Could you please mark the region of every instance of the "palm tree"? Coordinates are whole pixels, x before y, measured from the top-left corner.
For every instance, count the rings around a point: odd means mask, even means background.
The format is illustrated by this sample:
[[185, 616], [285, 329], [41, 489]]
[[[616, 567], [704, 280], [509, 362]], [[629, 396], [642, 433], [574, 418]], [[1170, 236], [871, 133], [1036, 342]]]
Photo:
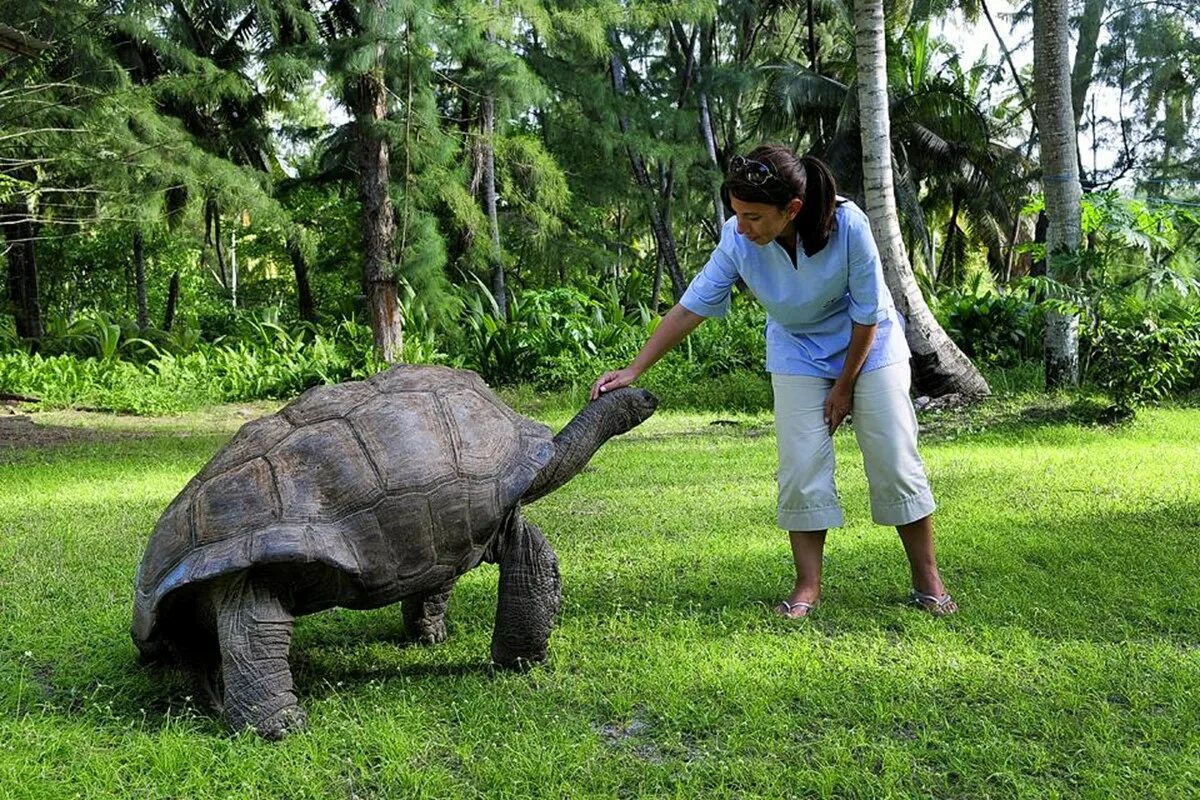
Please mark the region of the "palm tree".
[[[1069, 10], [1067, 0], [1040, 0], [1034, 3], [1034, 83], [1040, 142], [1043, 187], [1048, 225], [1046, 243], [1050, 276], [1066, 283], [1076, 282], [1077, 270], [1069, 266], [1081, 240], [1081, 186], [1078, 171], [1077, 136], [1072, 109], [1071, 63], [1069, 57]], [[1047, 388], [1078, 385], [1079, 380], [1078, 334], [1079, 320], [1077, 315], [1049, 311], [1046, 316], [1045, 341], [1045, 376]]]
[[981, 396], [991, 393], [986, 380], [938, 324], [921, 295], [906, 254], [900, 231], [893, 181], [886, 52], [882, 0], [855, 0], [856, 54], [859, 71], [858, 102], [861, 136], [863, 188], [866, 210], [883, 261], [885, 276], [898, 309], [907, 321], [906, 335], [913, 357], [914, 382], [919, 390], [934, 396], [957, 393], [967, 396]]
[[982, 77], [993, 69], [985, 56], [965, 71], [951, 58], [936, 75], [930, 74], [927, 54], [934, 45], [928, 44], [927, 27], [923, 25], [903, 43], [914, 47], [904, 55], [910, 82], [903, 85], [893, 101], [893, 116], [906, 121], [892, 126], [903, 147], [893, 149], [893, 156], [920, 189], [920, 199], [929, 231], [944, 223], [940, 254], [928, 254], [924, 263], [933, 287], [961, 285], [969, 251], [985, 249], [989, 270], [997, 284], [1009, 281], [1011, 263], [1005, 252], [1013, 249], [1014, 236], [1020, 233], [1019, 202], [1014, 209], [1013, 195], [1023, 198], [1033, 191], [1032, 165], [1020, 149], [1007, 146], [1009, 119], [983, 112], [986, 105]]
[[[888, 70], [888, 105], [896, 197], [905, 238], [917, 262], [936, 275], [930, 216], [936, 208], [944, 219], [950, 216], [957, 196], [959, 209], [955, 227], [970, 228], [985, 247], [998, 279], [1003, 273], [1002, 259], [1014, 221], [1011, 199], [1014, 187], [1025, 194], [1028, 170], [1020, 153], [1003, 144], [997, 121], [985, 113], [978, 80], [984, 68], [978, 64], [965, 74], [952, 62], [938, 67], [933, 56], [947, 48], [930, 38], [927, 23], [908, 26], [904, 38], [893, 45], [903, 51], [903, 67]], [[788, 137], [807, 142], [809, 149], [824, 156], [847, 194], [863, 204], [861, 131], [855, 80], [857, 68], [848, 64], [839, 66], [827, 59], [836, 74], [823, 76], [796, 64], [769, 65], [758, 120], [759, 138]]]

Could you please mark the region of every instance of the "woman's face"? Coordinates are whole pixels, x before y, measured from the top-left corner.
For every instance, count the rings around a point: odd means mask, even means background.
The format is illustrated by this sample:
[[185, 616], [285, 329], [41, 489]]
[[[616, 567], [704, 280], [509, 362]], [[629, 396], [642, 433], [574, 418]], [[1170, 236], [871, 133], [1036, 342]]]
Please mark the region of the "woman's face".
[[803, 204], [798, 198], [794, 198], [782, 209], [771, 204], [742, 201], [735, 197], [731, 197], [730, 202], [737, 219], [737, 232], [762, 247], [777, 238], [794, 239], [795, 233], [793, 220]]

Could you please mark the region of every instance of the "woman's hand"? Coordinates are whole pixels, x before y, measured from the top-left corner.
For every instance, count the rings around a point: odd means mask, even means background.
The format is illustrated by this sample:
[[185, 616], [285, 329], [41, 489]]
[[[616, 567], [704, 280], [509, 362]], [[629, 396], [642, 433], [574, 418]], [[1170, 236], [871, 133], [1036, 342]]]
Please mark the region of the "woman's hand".
[[592, 388], [590, 395], [591, 400], [597, 400], [603, 393], [631, 385], [640, 375], [639, 371], [631, 366], [620, 370], [604, 373], [596, 382]]
[[831, 437], [850, 412], [853, 400], [853, 387], [845, 385], [840, 381], [836, 381], [827, 396], [824, 411], [824, 420], [829, 427]]

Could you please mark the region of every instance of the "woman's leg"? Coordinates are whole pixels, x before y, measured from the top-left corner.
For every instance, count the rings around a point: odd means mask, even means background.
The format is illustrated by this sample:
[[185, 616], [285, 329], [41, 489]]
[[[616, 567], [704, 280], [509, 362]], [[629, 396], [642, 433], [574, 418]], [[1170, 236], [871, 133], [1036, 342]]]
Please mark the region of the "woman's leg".
[[[922, 461], [917, 451], [917, 423], [909, 395], [910, 372], [907, 364], [899, 364], [860, 375], [856, 384], [852, 423], [862, 453], [870, 487], [872, 514], [875, 523], [895, 526], [903, 544], [911, 567], [913, 589], [922, 596], [942, 600], [946, 595], [938, 570], [933, 539], [932, 512], [935, 506]], [[935, 613], [952, 613], [956, 608], [951, 600], [936, 605]]]
[[[921, 594], [941, 598], [946, 594], [938, 569], [933, 536], [932, 516], [930, 515], [911, 523], [896, 526], [909, 561], [912, 577], [912, 588]], [[953, 604], [952, 600], [946, 607], [947, 613], [952, 613], [948, 606]]]
[[832, 381], [808, 376], [774, 375], [775, 415], [779, 462], [778, 480], [779, 492], [777, 521], [780, 528], [789, 531], [796, 572], [794, 587], [788, 598], [775, 608], [778, 613], [791, 617], [805, 616], [820, 596], [821, 562], [826, 529], [843, 525], [843, 517], [834, 482], [835, 461], [832, 440], [823, 416], [825, 401]]
[[776, 607], [776, 611], [782, 615], [791, 618], [806, 616], [819, 601], [821, 590], [821, 578], [823, 558], [823, 548], [826, 536], [826, 530], [818, 531], [793, 531], [789, 533], [796, 574], [794, 586], [788, 598]]

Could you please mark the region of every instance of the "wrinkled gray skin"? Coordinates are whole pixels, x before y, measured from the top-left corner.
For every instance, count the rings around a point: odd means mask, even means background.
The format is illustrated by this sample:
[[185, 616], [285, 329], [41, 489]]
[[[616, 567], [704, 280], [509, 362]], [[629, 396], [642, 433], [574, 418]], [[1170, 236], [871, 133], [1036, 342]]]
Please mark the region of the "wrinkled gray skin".
[[138, 572], [132, 635], [144, 659], [174, 662], [193, 672], [201, 691], [239, 729], [249, 727], [271, 740], [305, 727], [306, 715], [298, 703], [288, 660], [294, 617], [335, 606], [371, 608], [401, 601], [406, 635], [428, 645], [446, 638], [445, 610], [456, 579], [482, 561], [500, 564], [499, 593], [491, 651], [496, 665], [518, 668], [543, 661], [561, 596], [556, 555], [538, 528], [521, 518], [520, 507], [553, 491], [575, 476], [604, 442], [651, 416], [658, 401], [642, 389], [623, 388], [587, 405], [557, 436], [503, 406], [475, 374], [443, 368], [400, 366], [364, 382], [311, 390], [275, 415], [250, 423], [189, 483], [160, 519]]

